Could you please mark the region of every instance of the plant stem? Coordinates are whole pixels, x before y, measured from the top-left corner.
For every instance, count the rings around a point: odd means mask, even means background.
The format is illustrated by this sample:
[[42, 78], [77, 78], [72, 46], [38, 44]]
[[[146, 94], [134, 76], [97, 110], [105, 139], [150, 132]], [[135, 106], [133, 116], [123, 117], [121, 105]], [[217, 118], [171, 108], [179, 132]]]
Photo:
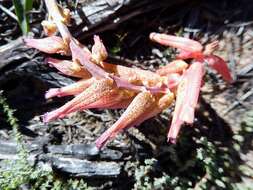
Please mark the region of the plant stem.
[[56, 0], [45, 0], [45, 3], [48, 10], [49, 15], [50, 15], [57, 26], [58, 29], [63, 39], [66, 44], [69, 44], [70, 40], [72, 37], [72, 36], [69, 31], [67, 27], [63, 22], [63, 17], [61, 11], [60, 11], [58, 6]]

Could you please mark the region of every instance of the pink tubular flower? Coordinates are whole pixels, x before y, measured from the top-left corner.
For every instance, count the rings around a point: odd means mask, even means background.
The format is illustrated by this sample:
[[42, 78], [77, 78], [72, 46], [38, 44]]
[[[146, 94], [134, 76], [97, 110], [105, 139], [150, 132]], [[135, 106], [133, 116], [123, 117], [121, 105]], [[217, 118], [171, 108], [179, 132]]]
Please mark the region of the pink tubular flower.
[[188, 66], [188, 65], [185, 61], [181, 60], [177, 60], [173, 61], [168, 64], [167, 65], [160, 68], [155, 72], [157, 73], [161, 76], [165, 76], [171, 74], [177, 73], [181, 74]]
[[204, 58], [208, 65], [210, 67], [219, 73], [225, 81], [229, 83], [233, 82], [233, 79], [229, 69], [226, 62], [221, 58], [219, 56], [213, 55], [207, 55], [209, 56], [205, 56], [205, 58]]
[[61, 88], [52, 88], [47, 91], [45, 95], [45, 98], [48, 99], [56, 96], [59, 97], [74, 95], [80, 94], [82, 92], [92, 84], [96, 80], [93, 78], [89, 78], [91, 79], [83, 79], [79, 81], [74, 83], [67, 86], [65, 86]]
[[204, 47], [197, 41], [185, 38], [165, 34], [151, 33], [150, 39], [161, 44], [179, 49], [178, 59], [189, 59], [189, 64], [182, 60], [176, 60], [154, 72], [141, 69], [111, 64], [103, 62], [107, 57], [107, 52], [104, 45], [98, 36], [94, 36], [94, 44], [91, 52], [76, 39], [72, 36], [67, 26], [70, 20], [70, 11], [61, 7], [56, 0], [45, 0], [45, 4], [49, 13], [49, 20], [44, 22], [44, 28], [48, 35], [53, 35], [57, 30], [62, 37], [53, 36], [42, 39], [24, 39], [25, 43], [29, 46], [50, 54], [57, 53], [64, 54], [72, 57], [72, 61], [64, 60], [60, 60], [49, 58], [47, 61], [62, 73], [69, 76], [80, 78], [82, 79], [77, 82], [61, 88], [50, 88], [44, 97], [48, 98], [74, 95], [73, 99], [57, 109], [46, 113], [43, 117], [43, 121], [47, 122], [64, 117], [68, 114], [86, 109], [95, 108], [107, 108], [111, 109], [126, 108], [126, 109], [119, 119], [96, 140], [96, 146], [100, 149], [111, 139], [121, 131], [130, 127], [137, 126], [144, 121], [156, 115], [165, 109], [169, 107], [176, 97], [175, 109], [168, 135], [168, 141], [175, 143], [177, 137], [181, 127], [184, 123], [191, 124], [194, 122], [194, 117], [204, 73], [204, 61], [209, 66], [221, 74], [226, 81], [231, 82], [232, 78], [225, 61], [212, 53], [218, 48], [218, 41], [211, 43]]
[[168, 141], [175, 143], [180, 129], [182, 124], [185, 123], [192, 124], [194, 120], [194, 112], [197, 105], [200, 90], [203, 74], [204, 76], [204, 66], [202, 63], [194, 61], [190, 66], [185, 72], [183, 75], [178, 87], [177, 92], [176, 104], [174, 113], [171, 126], [168, 135]]
[[180, 74], [176, 73], [173, 73], [167, 76], [167, 81], [166, 81], [168, 88], [172, 90], [173, 92], [175, 88], [176, 89], [178, 85], [181, 80], [181, 78], [182, 78]]
[[126, 110], [116, 122], [116, 123], [104, 132], [96, 141], [96, 146], [100, 149], [111, 139], [115, 137], [118, 133], [124, 129], [135, 126], [137, 126], [144, 121], [156, 115], [166, 108], [170, 105], [174, 98], [174, 95], [171, 93], [167, 94], [162, 97], [161, 96], [157, 102], [157, 99], [148, 91], [143, 91], [136, 96], [127, 108]]
[[[227, 65], [225, 61], [221, 58], [212, 53], [218, 48], [218, 41], [215, 41], [207, 45], [206, 46], [204, 52], [202, 46], [199, 42], [181, 37], [173, 36], [165, 34], [151, 33], [150, 35], [150, 39], [163, 45], [170, 46], [179, 49], [180, 52], [177, 58], [182, 59], [193, 59], [193, 63], [189, 67], [183, 74], [178, 85], [176, 103], [174, 114], [171, 126], [168, 135], [168, 141], [175, 142], [181, 126], [184, 123], [192, 124], [194, 119], [194, 111], [197, 104], [199, 94], [202, 81], [202, 78], [204, 74], [204, 62], [207, 62], [207, 65], [221, 74], [224, 80], [228, 82], [232, 82], [233, 80], [231, 74]], [[156, 72], [162, 75], [166, 75], [170, 69], [169, 65], [159, 70]], [[178, 67], [175, 63], [176, 66], [171, 65], [173, 69]], [[175, 72], [176, 70], [172, 71]]]
[[86, 90], [79, 94], [74, 98], [61, 107], [55, 110], [45, 114], [43, 117], [43, 121], [47, 123], [48, 122], [58, 118], [61, 118], [70, 113], [73, 112], [73, 111], [70, 112], [69, 110], [78, 105], [74, 111], [76, 111], [78, 111], [87, 106], [93, 103], [94, 103], [107, 94], [110, 93], [113, 88], [113, 84], [110, 80], [106, 79], [101, 79], [103, 80], [98, 80], [96, 81], [91, 85]]
[[53, 54], [55, 53], [66, 54], [68, 53], [68, 48], [64, 42], [63, 42], [62, 38], [55, 36], [50, 36], [52, 37], [48, 37], [41, 39], [33, 39], [25, 38], [24, 41], [25, 42], [27, 46], [38, 49], [39, 50], [46, 53]]
[[193, 58], [197, 58], [202, 57], [202, 53], [203, 47], [200, 43], [194, 40], [189, 39], [182, 37], [175, 36], [166, 34], [152, 33], [151, 32], [150, 37], [151, 40], [166, 46], [170, 46], [176, 48], [180, 50], [180, 53], [177, 58], [182, 59]]
[[121, 90], [115, 87], [114, 83], [111, 80], [107, 79], [104, 79], [100, 80], [96, 80], [85, 90], [79, 94], [74, 98], [61, 107], [55, 110], [45, 114], [43, 117], [43, 122], [48, 122], [58, 118], [62, 118], [68, 114], [74, 112], [92, 108], [124, 108], [130, 103], [132, 99], [135, 95], [135, 93], [126, 91], [127, 90]]
[[166, 34], [152, 33], [150, 35], [150, 39], [163, 45], [181, 49], [185, 51], [196, 52], [200, 52], [203, 50], [203, 46], [198, 42], [194, 40], [189, 39], [182, 37], [175, 36]]
[[108, 73], [102, 69], [102, 68], [95, 64], [91, 61], [89, 56], [81, 47], [81, 46], [76, 40], [72, 39], [70, 42], [70, 47], [72, 55], [72, 57], [73, 61], [77, 61], [78, 62], [85, 67], [93, 77], [98, 78], [109, 78], [109, 73]]
[[82, 66], [79, 63], [71, 61], [65, 60], [61, 60], [50, 58], [46, 59], [46, 61], [52, 66], [54, 67], [62, 73], [69, 76], [80, 78], [86, 79], [91, 77], [91, 76], [87, 70]]

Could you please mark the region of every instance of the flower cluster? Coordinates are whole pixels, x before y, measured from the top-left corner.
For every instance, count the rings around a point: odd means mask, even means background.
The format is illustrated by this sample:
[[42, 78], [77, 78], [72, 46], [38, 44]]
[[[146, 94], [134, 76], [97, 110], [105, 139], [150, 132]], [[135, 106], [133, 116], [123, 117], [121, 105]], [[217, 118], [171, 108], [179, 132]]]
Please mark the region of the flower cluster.
[[[42, 22], [45, 32], [49, 37], [42, 39], [25, 39], [26, 45], [50, 54], [58, 53], [73, 57], [72, 60], [61, 60], [48, 58], [47, 62], [64, 74], [79, 79], [76, 83], [60, 88], [52, 88], [47, 91], [45, 97], [48, 98], [74, 95], [74, 98], [61, 107], [46, 114], [43, 117], [44, 122], [49, 122], [56, 119], [65, 117], [69, 113], [86, 109], [97, 108], [112, 109], [127, 108], [119, 119], [96, 140], [96, 147], [101, 148], [120, 131], [133, 126], [137, 126], [144, 121], [158, 114], [171, 105], [174, 100], [176, 100], [174, 113], [168, 136], [168, 141], [174, 143], [178, 135], [181, 126], [185, 123], [192, 124], [194, 120], [194, 113], [198, 100], [206, 65], [216, 70], [228, 83], [233, 81], [226, 63], [223, 59], [213, 54], [218, 45], [217, 41], [209, 44], [204, 48], [199, 42], [189, 39], [165, 34], [153, 33], [150, 34], [150, 39], [163, 45], [177, 48], [179, 52], [177, 59], [153, 72], [137, 68], [131, 68], [124, 66], [112, 64], [106, 62], [107, 54], [106, 48], [98, 36], [94, 36], [94, 44], [91, 51], [86, 47], [78, 42], [70, 33], [67, 27], [70, 17], [69, 11], [58, 6], [55, 0], [45, 0], [49, 13], [48, 20]], [[184, 59], [192, 59], [190, 64], [186, 63]], [[54, 35], [59, 31], [61, 37]]]

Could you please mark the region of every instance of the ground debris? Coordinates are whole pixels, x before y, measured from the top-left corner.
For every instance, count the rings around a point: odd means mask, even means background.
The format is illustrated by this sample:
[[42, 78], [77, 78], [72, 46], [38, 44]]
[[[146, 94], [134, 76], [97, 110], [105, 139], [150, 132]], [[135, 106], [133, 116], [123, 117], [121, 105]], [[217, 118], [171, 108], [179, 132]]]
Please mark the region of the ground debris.
[[[118, 160], [123, 156], [121, 152], [107, 148], [101, 151], [100, 151], [93, 145], [83, 144], [73, 145], [48, 145], [49, 138], [38, 138], [33, 141], [25, 143], [25, 147], [28, 151], [28, 162], [32, 165], [39, 162], [46, 162], [58, 171], [69, 174], [70, 176], [87, 177], [115, 177], [120, 175], [121, 169], [120, 163], [112, 162]], [[0, 160], [15, 160], [19, 159], [18, 150], [18, 146], [16, 142], [12, 141], [6, 141], [0, 140]], [[4, 164], [0, 164], [0, 166], [2, 169]], [[102, 160], [108, 160], [106, 161], [100, 161]]]
[[92, 162], [87, 160], [83, 160], [74, 158], [68, 158], [52, 156], [51, 158], [50, 156], [46, 158], [49, 159], [52, 164], [52, 166], [61, 171], [62, 172], [70, 174], [71, 176], [82, 177], [116, 177], [121, 174], [120, 173], [121, 168], [119, 164], [115, 162], [103, 162], [105, 161], [97, 162]]
[[82, 158], [87, 158], [85, 159], [93, 160], [97, 158], [99, 158], [102, 160], [118, 160], [122, 158], [122, 153], [119, 151], [114, 150], [110, 149], [107, 148], [99, 152], [95, 145], [91, 144], [72, 144], [70, 145], [52, 145], [47, 147], [48, 152], [53, 154], [72, 155]]

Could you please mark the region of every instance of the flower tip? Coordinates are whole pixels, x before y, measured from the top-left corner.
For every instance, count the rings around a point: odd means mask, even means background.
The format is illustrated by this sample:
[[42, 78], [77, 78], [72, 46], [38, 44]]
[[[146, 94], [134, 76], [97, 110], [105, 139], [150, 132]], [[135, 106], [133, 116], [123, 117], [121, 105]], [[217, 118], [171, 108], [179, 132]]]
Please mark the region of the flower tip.
[[152, 33], [151, 32], [149, 36], [150, 40], [153, 40], [155, 36], [157, 33], [153, 32]]
[[24, 42], [26, 46], [33, 47], [35, 40], [31, 38], [24, 38], [23, 41]]
[[167, 140], [167, 142], [172, 144], [176, 144], [177, 140], [177, 139], [173, 137], [169, 137], [168, 135]]
[[108, 57], [108, 54], [104, 45], [102, 41], [98, 35], [94, 35], [94, 45], [92, 47], [92, 59], [98, 64], [103, 61]]
[[27, 46], [34, 48], [46, 53], [52, 54], [54, 53], [67, 54], [68, 50], [68, 48], [62, 39], [63, 38], [61, 38], [57, 36], [50, 36], [52, 37], [48, 37], [40, 39], [25, 38], [24, 41]]
[[231, 75], [232, 74], [226, 74], [228, 75], [224, 75], [222, 76], [224, 81], [228, 83], [228, 84], [232, 84], [236, 81], [235, 80]]
[[54, 67], [52, 63], [54, 59], [50, 57], [46, 57], [48, 58], [45, 58], [44, 63], [49, 65], [49, 67]]
[[99, 141], [99, 138], [95, 143], [96, 148], [99, 150], [100, 150], [104, 147], [105, 143], [104, 141], [103, 143]]
[[44, 59], [44, 63], [47, 64], [48, 64], [50, 59], [51, 58], [47, 57]]
[[[59, 70], [60, 72], [61, 70], [57, 68], [58, 64], [59, 66], [64, 65], [63, 63], [64, 61], [52, 58], [53, 57], [48, 57], [45, 59], [45, 63], [48, 64], [49, 64], [50, 67], [53, 67]], [[63, 64], [60, 64], [61, 63]]]
[[98, 35], [94, 35], [93, 38], [96, 43], [96, 40], [100, 40], [100, 37]]
[[102, 149], [111, 137], [111, 133], [109, 131], [105, 131], [95, 142], [96, 147], [100, 150], [101, 149]]
[[99, 154], [100, 150], [96, 145], [97, 144], [91, 144], [91, 147], [92, 151], [94, 154], [95, 155]]
[[47, 124], [49, 122], [48, 113], [49, 112], [45, 113], [45, 114], [41, 116], [42, 120], [43, 123]]
[[210, 67], [216, 71], [221, 75], [224, 80], [225, 81], [231, 84], [232, 82], [233, 84], [234, 80], [228, 66], [226, 61], [220, 57], [215, 55], [209, 55], [211, 56], [206, 56], [205, 59], [207, 62], [209, 67]]
[[49, 123], [49, 122], [54, 120], [60, 118], [61, 116], [58, 110], [53, 110], [55, 111], [48, 112], [43, 115], [42, 118], [43, 123]]
[[230, 71], [229, 69], [228, 72], [224, 72], [226, 73], [222, 75], [223, 79], [229, 84], [231, 84], [235, 82], [235, 80], [231, 72]]
[[95, 145], [98, 150], [101, 150], [104, 145], [105, 144], [98, 143], [100, 142], [95, 142]]
[[45, 94], [45, 99], [47, 99], [57, 96], [57, 94], [58, 94], [60, 90], [57, 88], [51, 88], [53, 89], [49, 89]]

